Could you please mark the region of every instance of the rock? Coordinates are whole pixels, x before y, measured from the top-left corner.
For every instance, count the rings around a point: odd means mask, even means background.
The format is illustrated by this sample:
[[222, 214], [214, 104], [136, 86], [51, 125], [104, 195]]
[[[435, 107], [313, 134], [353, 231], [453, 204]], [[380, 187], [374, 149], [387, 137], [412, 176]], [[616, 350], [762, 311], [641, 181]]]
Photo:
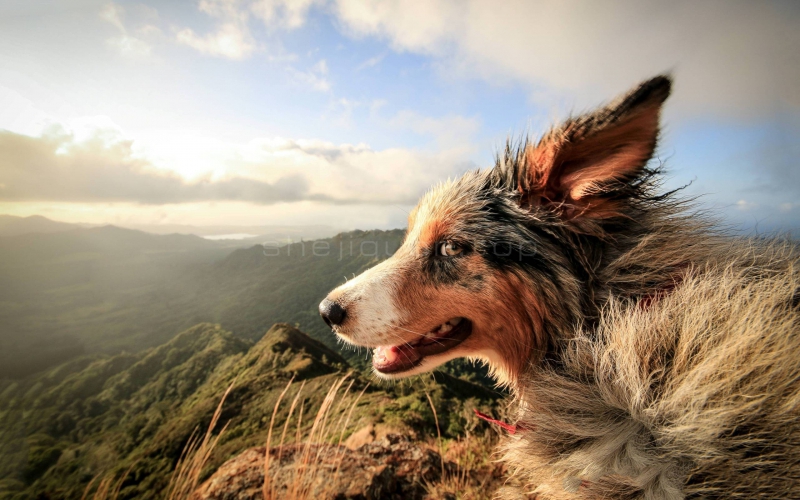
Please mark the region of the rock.
[[[270, 493], [267, 500], [303, 498], [318, 500], [333, 499], [374, 500], [422, 500], [426, 494], [425, 484], [439, 480], [442, 472], [440, 454], [411, 442], [408, 438], [396, 435], [388, 435], [382, 439], [362, 445], [356, 450], [334, 445], [289, 445], [270, 449]], [[265, 447], [258, 447], [247, 450], [224, 464], [192, 495], [191, 500], [266, 500], [263, 495]], [[448, 462], [445, 466], [447, 472], [455, 471], [456, 465]]]
[[365, 445], [374, 442], [375, 438], [375, 430], [373, 424], [369, 424], [355, 432], [345, 440], [344, 445], [351, 450], [356, 450]]

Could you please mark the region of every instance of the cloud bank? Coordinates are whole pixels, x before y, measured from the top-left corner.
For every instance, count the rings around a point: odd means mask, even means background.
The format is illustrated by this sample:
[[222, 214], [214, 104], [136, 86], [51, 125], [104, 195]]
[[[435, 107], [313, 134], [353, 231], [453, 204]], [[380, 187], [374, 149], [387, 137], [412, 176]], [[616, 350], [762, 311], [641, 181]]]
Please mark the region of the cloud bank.
[[238, 146], [227, 162], [230, 170], [237, 175], [206, 176], [190, 181], [171, 171], [160, 169], [146, 159], [136, 155], [131, 141], [122, 139], [116, 131], [98, 130], [82, 141], [58, 126], [36, 138], [0, 130], [0, 201], [105, 202], [132, 202], [142, 204], [168, 204], [213, 201], [237, 201], [265, 205], [286, 202], [314, 201], [329, 204], [351, 204], [404, 205], [412, 203], [437, 179], [456, 175], [473, 166], [459, 150], [431, 153], [401, 149], [373, 150], [367, 146], [275, 138], [256, 139]]
[[377, 37], [385, 40], [396, 50], [430, 55], [441, 61], [443, 73], [482, 78], [492, 82], [519, 82], [529, 87], [532, 98], [545, 102], [561, 98], [584, 107], [628, 88], [633, 82], [667, 70], [677, 74], [676, 99], [688, 113], [745, 116], [772, 113], [788, 105], [800, 110], [800, 11], [797, 4], [737, 1], [701, 1], [649, 2], [618, 0], [600, 2], [565, 0], [535, 2], [476, 0], [436, 0], [413, 2], [401, 0], [336, 0], [335, 12], [344, 32], [354, 37]]
[[628, 88], [632, 83], [669, 70], [677, 75], [676, 93], [685, 113], [745, 117], [772, 113], [786, 106], [800, 108], [800, 8], [792, 2], [755, 2], [743, 0], [678, 0], [670, 3], [629, 0], [590, 1], [574, 0], [517, 1], [469, 0], [201, 0], [198, 9], [218, 21], [216, 30], [200, 36], [188, 27], [177, 32], [177, 40], [204, 53], [234, 59], [248, 58], [260, 47], [252, 27], [259, 22], [269, 33], [303, 27], [313, 8], [332, 15], [339, 30], [352, 38], [374, 37], [386, 41], [395, 52], [410, 52], [435, 57], [444, 75], [483, 79], [496, 84], [518, 83], [526, 86], [532, 99], [542, 103], [586, 107]]

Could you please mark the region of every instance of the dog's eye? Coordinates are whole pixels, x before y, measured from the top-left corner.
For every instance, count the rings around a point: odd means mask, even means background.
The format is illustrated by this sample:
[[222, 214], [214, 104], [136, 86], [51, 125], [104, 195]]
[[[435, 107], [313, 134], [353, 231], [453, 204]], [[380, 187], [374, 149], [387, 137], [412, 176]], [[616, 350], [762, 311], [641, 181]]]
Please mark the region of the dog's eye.
[[444, 256], [454, 256], [459, 254], [463, 251], [462, 247], [455, 243], [450, 241], [440, 242], [438, 251], [439, 255]]

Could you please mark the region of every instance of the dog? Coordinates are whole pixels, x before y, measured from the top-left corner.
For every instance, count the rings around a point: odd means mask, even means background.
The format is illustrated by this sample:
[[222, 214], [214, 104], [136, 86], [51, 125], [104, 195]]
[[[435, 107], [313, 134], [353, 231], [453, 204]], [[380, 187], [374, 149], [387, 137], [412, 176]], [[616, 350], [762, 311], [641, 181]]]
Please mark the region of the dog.
[[346, 342], [373, 349], [373, 369], [378, 376], [391, 379], [427, 372], [454, 358], [465, 357], [487, 363], [493, 377], [510, 391], [516, 420], [499, 451], [518, 487], [503, 489], [501, 498], [573, 499], [800, 498], [800, 262], [796, 245], [787, 240], [727, 236], [676, 192], [662, 192], [663, 167], [653, 159], [660, 131], [660, 111], [673, 86], [669, 76], [656, 76], [607, 105], [554, 127], [537, 141], [508, 143], [492, 169], [471, 172], [432, 188], [410, 214], [405, 242], [393, 256], [332, 291], [319, 306], [324, 321]]

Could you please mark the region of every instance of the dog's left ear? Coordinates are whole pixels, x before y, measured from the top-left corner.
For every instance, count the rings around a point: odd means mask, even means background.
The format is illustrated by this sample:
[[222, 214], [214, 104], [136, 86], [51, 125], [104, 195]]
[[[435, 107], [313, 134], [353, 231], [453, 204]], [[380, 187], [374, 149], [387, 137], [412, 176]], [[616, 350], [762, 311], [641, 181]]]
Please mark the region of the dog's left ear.
[[671, 80], [666, 76], [659, 76], [643, 83], [611, 104], [594, 112], [570, 120], [546, 134], [536, 145], [529, 145], [521, 153], [516, 174], [516, 184], [521, 193], [522, 203], [528, 206], [546, 205], [555, 209], [567, 220], [582, 218], [602, 219], [617, 216], [624, 208], [624, 199], [628, 186], [639, 177], [655, 149], [659, 132], [659, 117], [662, 104], [670, 94]]

